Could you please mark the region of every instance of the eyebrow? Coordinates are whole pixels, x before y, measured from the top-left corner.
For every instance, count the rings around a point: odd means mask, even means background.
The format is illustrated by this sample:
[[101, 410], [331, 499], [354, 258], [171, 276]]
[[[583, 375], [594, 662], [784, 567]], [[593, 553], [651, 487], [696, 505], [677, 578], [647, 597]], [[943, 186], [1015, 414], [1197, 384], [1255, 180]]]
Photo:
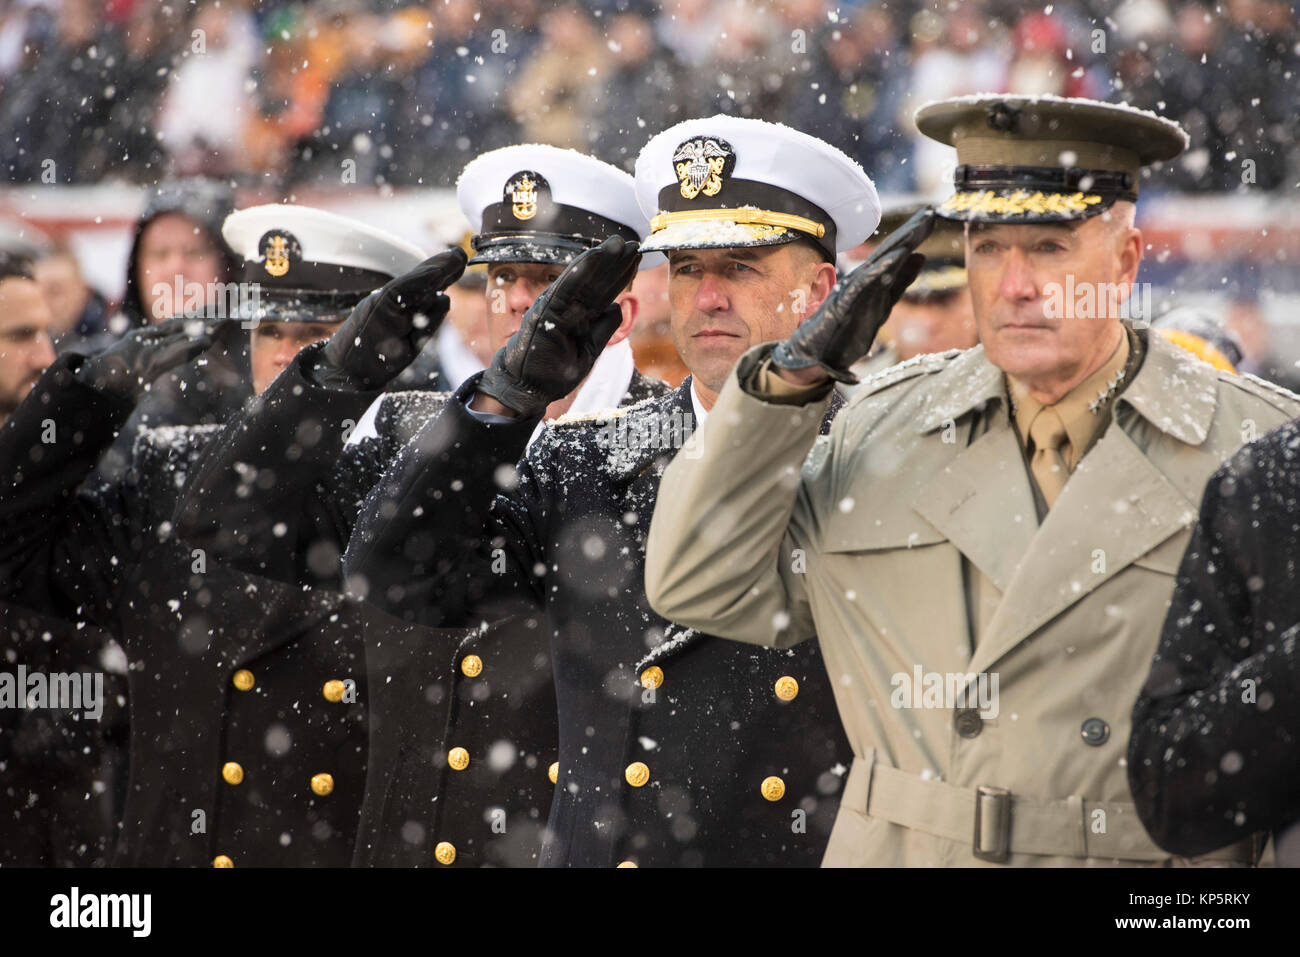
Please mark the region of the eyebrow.
[[972, 236], [995, 229], [1010, 225], [1014, 226], [1025, 225], [1073, 233], [1085, 223], [1084, 219], [1066, 221], [1029, 224], [1001, 223], [997, 222], [970, 222], [970, 232]]
[[[757, 248], [752, 249], [744, 247], [726, 247], [729, 259], [744, 261], [756, 261], [763, 257]], [[679, 264], [696, 261], [700, 258], [696, 251], [689, 251], [670, 255], [669, 264]]]

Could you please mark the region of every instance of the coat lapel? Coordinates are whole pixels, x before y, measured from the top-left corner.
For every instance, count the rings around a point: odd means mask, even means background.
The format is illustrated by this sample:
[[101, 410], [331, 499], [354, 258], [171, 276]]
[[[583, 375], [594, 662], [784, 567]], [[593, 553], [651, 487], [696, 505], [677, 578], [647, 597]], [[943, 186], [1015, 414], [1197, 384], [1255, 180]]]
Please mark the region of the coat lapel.
[[[920, 431], [953, 430], [956, 455], [921, 484], [911, 507], [935, 527], [1004, 593], [1037, 530], [1037, 515], [1017, 436], [1008, 418], [1002, 372], [986, 360], [980, 347], [962, 354], [934, 379], [925, 413], [921, 418]], [[982, 409], [988, 429], [963, 446], [956, 441], [957, 422], [973, 410]], [[967, 436], [981, 418], [977, 414], [961, 427]]]
[[912, 508], [933, 525], [1005, 594], [1018, 567], [1038, 529], [1035, 507], [1027, 473], [1022, 462], [1018, 439], [1010, 425], [1004, 422], [979, 437], [921, 486]]

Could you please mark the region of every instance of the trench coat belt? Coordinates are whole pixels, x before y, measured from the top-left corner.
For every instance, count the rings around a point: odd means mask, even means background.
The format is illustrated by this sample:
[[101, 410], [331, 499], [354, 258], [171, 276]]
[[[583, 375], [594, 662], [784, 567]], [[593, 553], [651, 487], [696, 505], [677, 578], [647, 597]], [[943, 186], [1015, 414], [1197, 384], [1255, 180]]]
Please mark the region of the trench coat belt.
[[[1153, 843], [1143, 827], [1133, 803], [1092, 801], [1078, 796], [1049, 800], [1010, 794], [1008, 853], [1158, 862], [1175, 857]], [[867, 749], [866, 754], [855, 758], [842, 798], [842, 805], [905, 827], [968, 844], [973, 844], [976, 808], [976, 787], [961, 787], [902, 771], [876, 760], [876, 749]], [[1254, 841], [1247, 840], [1199, 857], [1195, 860], [1253, 864], [1256, 858]]]

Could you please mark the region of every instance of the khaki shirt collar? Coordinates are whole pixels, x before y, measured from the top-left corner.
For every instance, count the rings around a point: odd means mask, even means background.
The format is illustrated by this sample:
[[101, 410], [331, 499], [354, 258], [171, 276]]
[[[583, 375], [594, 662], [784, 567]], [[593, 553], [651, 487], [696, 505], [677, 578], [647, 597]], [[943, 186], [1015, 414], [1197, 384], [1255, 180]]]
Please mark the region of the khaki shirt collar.
[[[1151, 336], [1144, 331], [1138, 333], [1146, 341], [1147, 349], [1137, 376], [1120, 394], [1117, 405], [1126, 403], [1156, 428], [1189, 445], [1198, 446], [1207, 439], [1216, 403], [1219, 372], [1157, 334]], [[982, 345], [959, 353], [931, 378], [926, 412], [919, 417], [918, 432], [925, 433], [942, 427], [973, 411], [983, 411], [989, 402], [998, 401], [1004, 409], [1008, 399], [1003, 372], [987, 360]]]

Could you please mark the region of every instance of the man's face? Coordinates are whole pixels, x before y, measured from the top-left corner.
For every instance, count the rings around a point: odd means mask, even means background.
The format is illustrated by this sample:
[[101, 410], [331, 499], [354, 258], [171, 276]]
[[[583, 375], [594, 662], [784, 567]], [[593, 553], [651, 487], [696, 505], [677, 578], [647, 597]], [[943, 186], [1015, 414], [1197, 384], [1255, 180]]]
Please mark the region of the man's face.
[[[154, 284], [163, 283], [170, 289], [174, 286], [176, 276], [181, 276], [182, 284], [199, 283], [207, 289], [207, 284], [219, 281], [222, 277], [222, 258], [220, 252], [207, 237], [206, 233], [187, 217], [179, 213], [167, 213], [153, 219], [142, 233], [137, 258], [137, 283], [151, 323], [169, 318], [165, 304], [173, 302], [175, 295], [172, 291], [154, 296]], [[183, 287], [181, 303], [188, 297]]]
[[82, 278], [76, 261], [72, 256], [59, 254], [38, 260], [34, 267], [35, 278], [54, 317], [57, 330], [60, 334], [73, 328], [85, 307], [90, 291]]
[[834, 269], [800, 243], [747, 248], [681, 250], [669, 252], [669, 293], [672, 337], [675, 348], [697, 382], [714, 393], [720, 391], [733, 365], [744, 352], [760, 343], [785, 339], [822, 302], [833, 284]]
[[301, 349], [315, 342], [329, 338], [343, 322], [290, 322], [262, 321], [250, 332], [250, 358], [252, 369], [254, 389], [259, 394], [264, 391], [293, 359]]
[[504, 263], [489, 265], [487, 286], [485, 293], [492, 354], [498, 351], [520, 327], [524, 314], [537, 298], [565, 270], [563, 265], [529, 263]]
[[[1101, 364], [1115, 344], [1116, 312], [1106, 306], [1111, 292], [1122, 290], [1135, 279], [1141, 251], [1141, 233], [1126, 224], [1122, 214], [1113, 209], [1111, 213], [1063, 224], [1025, 225], [970, 224], [967, 233], [966, 266], [979, 338], [991, 363], [1028, 384], [1074, 383]], [[1089, 288], [1092, 295], [1092, 308], [1081, 297]]]
[[35, 281], [14, 277], [0, 280], [0, 421], [6, 419], [25, 398], [42, 373], [56, 359], [49, 333], [55, 321]]

